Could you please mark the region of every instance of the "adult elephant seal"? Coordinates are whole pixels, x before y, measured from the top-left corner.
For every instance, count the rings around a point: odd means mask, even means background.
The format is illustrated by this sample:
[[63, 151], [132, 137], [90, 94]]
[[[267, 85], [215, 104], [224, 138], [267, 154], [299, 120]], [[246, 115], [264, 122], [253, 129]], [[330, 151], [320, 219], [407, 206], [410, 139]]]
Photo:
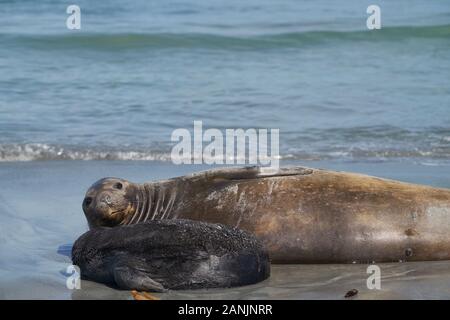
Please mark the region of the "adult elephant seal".
[[113, 228], [96, 228], [85, 233], [75, 242], [72, 252], [73, 263], [79, 267], [83, 278], [114, 285], [121, 289], [132, 289], [142, 291], [162, 292], [168, 289], [188, 289], [230, 287], [252, 284], [268, 278], [270, 273], [270, 264], [267, 251], [255, 237], [241, 230], [220, 225], [181, 219], [176, 220], [150, 221], [138, 224]]
[[223, 224], [240, 228], [255, 234], [268, 248], [273, 263], [352, 263], [450, 259], [450, 190], [404, 183], [364, 175], [298, 167], [271, 170], [255, 167], [210, 170], [168, 180], [137, 184], [122, 179], [106, 178], [95, 183], [87, 192], [82, 206], [90, 227], [125, 225], [150, 220], [184, 218]]

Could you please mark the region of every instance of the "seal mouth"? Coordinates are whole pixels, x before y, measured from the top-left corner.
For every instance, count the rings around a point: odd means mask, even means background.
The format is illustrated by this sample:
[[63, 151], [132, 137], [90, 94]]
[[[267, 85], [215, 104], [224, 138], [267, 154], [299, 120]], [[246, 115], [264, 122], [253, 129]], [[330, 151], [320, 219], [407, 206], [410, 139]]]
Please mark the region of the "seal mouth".
[[123, 210], [117, 210], [112, 212], [111, 211], [110, 215], [113, 216], [119, 213], [123, 213]]
[[134, 185], [132, 189], [126, 191], [125, 195], [122, 195], [119, 202], [115, 197], [108, 205], [108, 214], [104, 218], [110, 223], [116, 225], [126, 225], [144, 222], [148, 220], [160, 219], [167, 218], [175, 200], [174, 194], [168, 194], [163, 190], [155, 190], [149, 185], [144, 184], [142, 185]]

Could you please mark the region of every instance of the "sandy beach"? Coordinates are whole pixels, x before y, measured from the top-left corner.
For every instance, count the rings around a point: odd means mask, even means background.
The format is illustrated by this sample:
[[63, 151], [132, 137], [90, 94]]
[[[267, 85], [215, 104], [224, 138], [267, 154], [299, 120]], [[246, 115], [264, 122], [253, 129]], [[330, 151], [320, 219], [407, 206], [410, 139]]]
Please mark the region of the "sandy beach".
[[[396, 0], [361, 1], [357, 0], [339, 1], [271, 0], [221, 1], [189, 0], [175, 2], [138, 0], [79, 1], [71, 5], [56, 0], [24, 1], [1, 1], [0, 67], [0, 299], [132, 299], [130, 292], [83, 280], [79, 291], [66, 288], [71, 245], [88, 227], [81, 206], [87, 188], [99, 178], [113, 176], [139, 182], [163, 179], [214, 168], [206, 165], [176, 165], [172, 156], [179, 130], [193, 132], [192, 148], [205, 147], [211, 140], [195, 141], [195, 123], [201, 122], [205, 132], [273, 130], [279, 138], [270, 143], [270, 155], [282, 165], [294, 165], [362, 173], [407, 182], [450, 188], [450, 1]], [[379, 264], [382, 279], [381, 290], [368, 290], [366, 265], [274, 265], [270, 279], [255, 285], [231, 289], [168, 292], [157, 296], [163, 299], [342, 299], [349, 290], [356, 289], [360, 292], [353, 299], [450, 299], [450, 261]], [[213, 154], [227, 160], [234, 158], [220, 150]]]
[[[66, 288], [67, 268], [71, 263], [69, 256], [70, 246], [78, 236], [88, 229], [81, 207], [84, 191], [97, 179], [107, 176], [116, 176], [139, 182], [168, 178], [206, 169], [206, 166], [176, 166], [166, 162], [144, 161], [35, 161], [31, 162], [0, 162], [0, 178], [2, 183], [0, 201], [0, 299], [131, 299], [130, 292], [117, 290], [104, 285], [82, 280], [81, 290], [70, 290]], [[175, 291], [157, 295], [163, 299], [343, 299], [346, 291], [356, 288], [359, 292], [357, 299], [450, 299], [450, 262], [423, 262], [379, 264], [382, 274], [382, 290], [368, 290], [366, 284], [367, 274], [365, 265], [274, 265], [270, 279], [258, 284], [239, 288], [192, 291]], [[450, 164], [441, 163], [405, 162], [393, 161], [389, 162], [315, 161], [283, 162], [284, 165], [294, 164], [328, 169], [359, 172], [393, 179], [450, 188]]]

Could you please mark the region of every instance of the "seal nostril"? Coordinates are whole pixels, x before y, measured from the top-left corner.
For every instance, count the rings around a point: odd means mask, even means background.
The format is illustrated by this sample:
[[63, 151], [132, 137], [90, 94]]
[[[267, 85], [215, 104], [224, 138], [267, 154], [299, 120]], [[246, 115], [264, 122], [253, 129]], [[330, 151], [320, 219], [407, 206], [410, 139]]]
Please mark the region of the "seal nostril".
[[119, 182], [115, 184], [114, 187], [115, 188], [119, 190], [122, 189], [123, 186], [122, 183]]
[[86, 207], [90, 205], [92, 203], [92, 199], [91, 197], [87, 197], [84, 199], [84, 203]]
[[104, 202], [109, 205], [111, 204], [111, 197], [108, 195], [106, 195], [103, 200], [103, 202]]

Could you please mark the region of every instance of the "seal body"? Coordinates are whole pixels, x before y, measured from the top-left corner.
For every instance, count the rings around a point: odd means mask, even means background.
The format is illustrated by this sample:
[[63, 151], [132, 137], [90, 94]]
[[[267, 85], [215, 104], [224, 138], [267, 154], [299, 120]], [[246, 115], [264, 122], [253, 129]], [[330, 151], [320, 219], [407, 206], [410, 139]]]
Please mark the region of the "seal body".
[[114, 285], [118, 288], [160, 292], [169, 289], [188, 289], [241, 286], [256, 283], [270, 276], [270, 264], [267, 252], [259, 241], [253, 236], [243, 231], [221, 225], [180, 219], [174, 220], [149, 221], [144, 223], [113, 228], [103, 227], [91, 230], [81, 236], [75, 243], [72, 250], [72, 262], [79, 267], [83, 278]]
[[[101, 180], [88, 190], [86, 197], [92, 201], [89, 206], [82, 205], [90, 226], [132, 224], [148, 220], [182, 218], [219, 223], [243, 229], [256, 235], [265, 244], [274, 263], [355, 263], [450, 259], [450, 190], [405, 183], [358, 174], [297, 167], [291, 168], [282, 168], [277, 171], [267, 172], [260, 168], [249, 167], [212, 170], [167, 180], [140, 184], [131, 183], [125, 180], [110, 178]], [[115, 202], [121, 205], [111, 204], [105, 211], [97, 204], [102, 201], [102, 193], [118, 180], [128, 187], [118, 193]]]

